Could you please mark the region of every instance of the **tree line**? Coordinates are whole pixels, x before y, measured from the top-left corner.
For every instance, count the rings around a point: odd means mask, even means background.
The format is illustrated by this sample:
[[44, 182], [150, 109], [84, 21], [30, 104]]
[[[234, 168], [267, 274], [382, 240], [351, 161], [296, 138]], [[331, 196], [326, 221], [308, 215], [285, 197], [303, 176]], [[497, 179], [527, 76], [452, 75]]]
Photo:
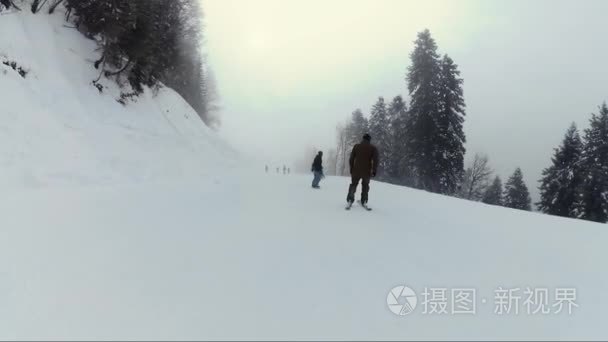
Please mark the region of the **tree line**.
[[[582, 137], [575, 123], [572, 123], [565, 133], [561, 143], [554, 151], [551, 161], [551, 165], [544, 169], [539, 183], [540, 199], [535, 205], [540, 212], [557, 216], [581, 219], [603, 223], [608, 222], [608, 105], [604, 102], [598, 109], [598, 113], [593, 113], [589, 121], [589, 126]], [[466, 199], [524, 210], [531, 210], [531, 202], [528, 190], [523, 180], [522, 170], [518, 168], [508, 181], [503, 191], [501, 179], [497, 175], [490, 184], [492, 171], [488, 165], [488, 156], [475, 155], [472, 165], [465, 171], [459, 196]]]
[[[199, 0], [31, 0], [28, 7], [35, 14], [44, 9], [51, 13], [60, 5], [64, 5], [66, 10], [66, 19], [74, 24], [77, 29], [87, 37], [96, 41], [99, 47], [99, 58], [94, 62], [94, 67], [99, 70], [99, 78], [92, 83], [102, 92], [104, 87], [98, 82], [101, 77], [112, 78], [121, 85], [128, 84], [132, 90], [123, 93], [119, 102], [124, 104], [126, 99], [135, 98], [144, 91], [144, 87], [156, 89], [162, 85], [172, 88], [185, 99], [208, 125], [213, 126], [218, 124], [216, 105], [217, 96], [214, 79], [206, 63], [206, 59], [201, 45], [204, 40], [201, 5]], [[24, 6], [16, 6], [14, 0], [0, 0], [0, 7], [22, 10]]]
[[410, 103], [409, 108], [402, 96], [395, 96], [388, 104], [381, 96], [372, 107], [368, 120], [360, 108], [353, 111], [350, 121], [337, 127], [337, 146], [330, 154], [330, 162], [338, 175], [348, 175], [348, 155], [352, 145], [359, 142], [364, 133], [369, 133], [380, 154], [380, 163], [377, 176], [379, 180], [413, 187], [443, 194], [452, 195], [456, 193], [463, 173], [466, 138], [463, 129], [465, 113], [465, 104], [462, 85], [463, 81], [457, 66], [448, 55], [439, 56], [437, 44], [428, 30], [419, 33], [411, 56], [411, 63], [405, 78], [409, 92]]
[[548, 214], [566, 217], [585, 219], [590, 221], [606, 223], [608, 219], [608, 106], [604, 102], [598, 109], [598, 113], [594, 113], [589, 120], [589, 127], [585, 129], [583, 139], [574, 123], [568, 128], [560, 145], [554, 151], [551, 165], [543, 170], [540, 188], [541, 199], [538, 205], [539, 210]]
[[502, 206], [510, 208], [531, 211], [532, 205], [530, 194], [527, 186], [523, 178], [523, 172], [518, 166], [504, 185], [500, 176], [495, 175], [489, 164], [489, 156], [482, 154], [475, 154], [471, 163], [465, 170], [459, 186], [456, 196], [465, 199], [473, 201], [477, 201], [492, 205]]
[[[530, 211], [533, 205], [521, 168], [517, 167], [506, 183], [490, 168], [488, 155], [475, 154], [470, 165], [465, 170], [464, 163], [466, 137], [463, 130], [465, 110], [462, 79], [458, 67], [448, 55], [439, 56], [437, 45], [429, 31], [419, 33], [410, 57], [411, 62], [405, 79], [410, 101], [409, 109], [402, 96], [396, 96], [387, 103], [383, 97], [379, 97], [372, 107], [367, 117], [361, 109], [355, 109], [347, 122], [338, 125], [336, 129], [336, 146], [327, 153], [329, 173], [348, 176], [348, 160], [351, 147], [361, 141], [362, 135], [369, 132], [381, 155], [378, 176], [378, 180], [489, 204]], [[608, 219], [608, 106], [604, 103], [597, 114], [592, 114], [589, 127], [582, 138], [574, 124], [568, 129], [560, 146], [555, 149], [551, 165], [543, 171], [539, 187], [541, 199], [535, 204], [538, 211], [549, 214], [606, 223]]]

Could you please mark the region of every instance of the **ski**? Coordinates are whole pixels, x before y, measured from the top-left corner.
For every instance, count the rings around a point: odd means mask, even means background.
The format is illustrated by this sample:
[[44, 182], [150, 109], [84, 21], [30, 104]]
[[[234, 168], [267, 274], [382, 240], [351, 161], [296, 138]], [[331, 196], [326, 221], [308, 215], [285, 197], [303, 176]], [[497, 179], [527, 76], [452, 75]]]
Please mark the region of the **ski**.
[[359, 205], [360, 203], [362, 207], [368, 211], [370, 211], [373, 209], [371, 208], [365, 203], [360, 202], [362, 201], [358, 201]]
[[366, 205], [368, 204], [364, 203], [363, 203], [359, 200], [357, 200], [358, 205], [359, 204], [368, 211], [370, 211], [373, 209], [370, 207]]
[[[362, 203], [359, 201], [357, 201], [364, 209], [368, 211], [372, 211], [372, 207], [371, 209], [367, 204]], [[346, 205], [345, 210], [350, 210], [352, 208], [353, 202], [348, 202], [347, 207]]]

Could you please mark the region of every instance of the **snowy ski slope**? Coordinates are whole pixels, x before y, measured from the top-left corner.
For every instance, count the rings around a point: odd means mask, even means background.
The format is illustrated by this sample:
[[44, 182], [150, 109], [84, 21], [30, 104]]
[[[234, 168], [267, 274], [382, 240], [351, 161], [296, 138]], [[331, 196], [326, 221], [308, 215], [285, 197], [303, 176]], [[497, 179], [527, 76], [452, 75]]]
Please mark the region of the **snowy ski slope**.
[[[513, 339], [606, 339], [605, 316], [607, 278], [604, 269], [608, 236], [605, 226], [488, 206], [373, 182], [370, 200], [375, 209], [370, 213], [357, 206], [350, 211], [342, 209], [348, 179], [328, 177], [320, 190], [310, 189], [310, 176], [299, 175], [283, 176], [251, 171], [244, 174], [226, 171], [211, 178], [177, 182], [78, 188], [53, 188], [4, 193], [0, 205], [4, 210], [0, 241], [0, 338], [5, 339], [295, 339], [486, 339], [490, 338]], [[495, 315], [494, 292], [496, 288], [527, 288], [577, 288], [577, 305], [572, 314], [526, 315], [522, 300], [519, 315]], [[477, 289], [476, 315], [424, 315], [422, 304], [424, 287]], [[389, 290], [401, 284], [410, 286], [418, 295], [419, 305], [411, 315], [400, 317], [390, 312], [386, 303]]]
[[[349, 179], [330, 176], [321, 182], [322, 190], [310, 189], [311, 175], [264, 174], [263, 167], [249, 164], [200, 123], [191, 109], [173, 92], [164, 88], [156, 98], [146, 93], [137, 103], [124, 107], [115, 101], [120, 91], [109, 81], [102, 95], [88, 83], [98, 75], [90, 65], [95, 56], [95, 45], [64, 25], [60, 14], [50, 17], [25, 13], [0, 17], [0, 57], [18, 61], [29, 73], [25, 79], [8, 67], [0, 63], [0, 263], [0, 339], [402, 339], [606, 339], [605, 309], [608, 305], [608, 276], [604, 268], [607, 257], [608, 233], [603, 225], [499, 208], [375, 182], [371, 183], [370, 213], [356, 206], [349, 212], [343, 209]], [[424, 314], [424, 288], [476, 290], [476, 314]], [[576, 306], [571, 314], [526, 315], [524, 288], [549, 289], [552, 303], [555, 288], [576, 289]], [[418, 298], [416, 310], [405, 317], [393, 314], [386, 303], [391, 289], [400, 285], [410, 286]], [[520, 288], [519, 314], [495, 314], [496, 289]]]

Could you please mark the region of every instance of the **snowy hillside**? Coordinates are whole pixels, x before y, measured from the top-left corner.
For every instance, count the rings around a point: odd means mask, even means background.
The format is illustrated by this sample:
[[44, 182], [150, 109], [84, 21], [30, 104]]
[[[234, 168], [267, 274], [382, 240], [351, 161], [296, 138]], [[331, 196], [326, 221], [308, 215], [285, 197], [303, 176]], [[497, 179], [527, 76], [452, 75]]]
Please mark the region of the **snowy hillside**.
[[[32, 15], [24, 12], [0, 17], [0, 60], [15, 61], [27, 72], [24, 79], [11, 65], [0, 64], [0, 222], [0, 339], [373, 339], [608, 339], [604, 325], [608, 296], [608, 276], [604, 268], [608, 255], [608, 232], [603, 225], [483, 205], [372, 181], [370, 195], [371, 213], [354, 206], [349, 213], [343, 207], [349, 180], [341, 177], [326, 177], [319, 190], [310, 189], [311, 175], [264, 174], [263, 168], [244, 162], [212, 132], [207, 129], [179, 96], [165, 88], [155, 98], [149, 93], [125, 107], [116, 102], [120, 90], [108, 80], [102, 95], [89, 83], [98, 76], [90, 64], [95, 55], [95, 45], [64, 24], [61, 16]], [[453, 290], [475, 290], [475, 312], [453, 314]], [[399, 316], [390, 310], [406, 308], [401, 286], [409, 286], [417, 297], [417, 306], [409, 315]], [[534, 299], [535, 314], [526, 313], [526, 287], [542, 293]], [[424, 288], [448, 291], [444, 299], [439, 291], [425, 303]], [[509, 310], [500, 303], [502, 290], [511, 290]], [[565, 296], [576, 306], [556, 313]], [[447, 309], [446, 314], [424, 312], [428, 308]]]
[[[44, 14], [34, 15], [24, 12], [1, 15], [0, 27], [0, 186], [39, 186], [61, 184], [91, 184], [141, 181], [188, 176], [199, 177], [211, 169], [231, 162], [235, 154], [207, 128], [184, 100], [170, 89], [162, 89], [156, 98], [149, 91], [134, 103], [123, 106], [116, 101], [120, 96], [120, 91], [113, 81], [104, 80], [100, 82], [104, 87], [102, 94], [90, 83], [98, 77], [98, 71], [92, 67], [92, 62], [99, 57], [94, 43], [72, 28], [67, 27], [62, 14], [50, 16]], [[11, 62], [28, 72], [24, 78], [10, 66]]]

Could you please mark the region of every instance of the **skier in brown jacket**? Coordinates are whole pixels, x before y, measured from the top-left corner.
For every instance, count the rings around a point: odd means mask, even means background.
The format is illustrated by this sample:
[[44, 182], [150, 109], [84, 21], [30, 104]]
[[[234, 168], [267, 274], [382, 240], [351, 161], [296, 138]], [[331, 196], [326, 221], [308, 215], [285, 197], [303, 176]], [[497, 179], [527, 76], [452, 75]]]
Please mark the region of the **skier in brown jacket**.
[[351, 177], [352, 181], [350, 185], [347, 197], [347, 202], [351, 205], [355, 199], [355, 194], [360, 179], [362, 183], [361, 204], [366, 205], [368, 197], [370, 177], [375, 177], [379, 161], [378, 152], [377, 148], [371, 144], [371, 137], [369, 134], [365, 134], [361, 143], [355, 145], [352, 150], [349, 161]]

